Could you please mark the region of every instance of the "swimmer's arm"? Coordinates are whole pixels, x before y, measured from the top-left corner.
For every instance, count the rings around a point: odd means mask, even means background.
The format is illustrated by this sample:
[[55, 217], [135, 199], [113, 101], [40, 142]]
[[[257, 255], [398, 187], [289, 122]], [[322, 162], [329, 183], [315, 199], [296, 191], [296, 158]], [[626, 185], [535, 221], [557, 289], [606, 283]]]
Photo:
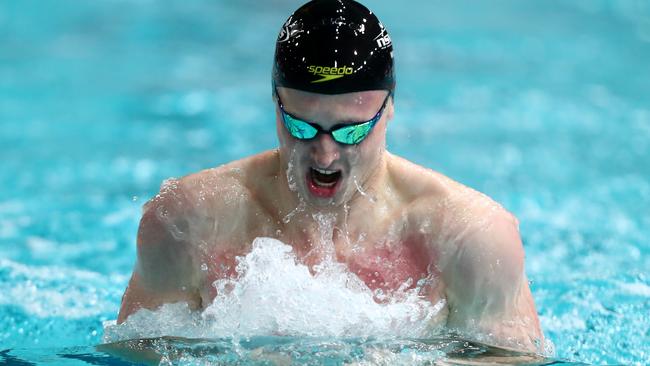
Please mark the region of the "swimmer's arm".
[[120, 324], [131, 314], [142, 308], [153, 310], [166, 303], [187, 302], [191, 308], [199, 308], [201, 304], [196, 277], [196, 273], [191, 244], [177, 233], [187, 222], [186, 212], [183, 208], [187, 205], [181, 192], [165, 195], [160, 195], [146, 205], [139, 227], [137, 242], [137, 262], [128, 286], [123, 296], [121, 307], [117, 320]]
[[478, 340], [496, 345], [530, 351], [539, 351], [537, 344], [544, 341], [534, 303], [524, 271], [524, 252], [515, 218], [505, 213], [494, 218], [489, 227], [472, 232], [459, 244], [458, 252], [443, 275], [447, 288], [447, 298], [449, 305], [448, 328], [458, 331], [462, 335], [473, 337], [477, 331], [488, 338]]

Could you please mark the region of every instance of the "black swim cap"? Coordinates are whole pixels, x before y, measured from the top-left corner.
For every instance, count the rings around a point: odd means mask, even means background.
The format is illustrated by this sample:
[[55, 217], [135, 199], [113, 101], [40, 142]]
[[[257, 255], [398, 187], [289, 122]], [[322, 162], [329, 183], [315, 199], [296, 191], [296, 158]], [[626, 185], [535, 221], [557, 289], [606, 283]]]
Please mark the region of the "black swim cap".
[[332, 94], [371, 90], [393, 90], [395, 85], [393, 67], [392, 42], [384, 26], [370, 10], [356, 1], [348, 0], [314, 0], [305, 4], [294, 12], [284, 24], [277, 39], [273, 72], [273, 81], [276, 86], [292, 88], [315, 93]]

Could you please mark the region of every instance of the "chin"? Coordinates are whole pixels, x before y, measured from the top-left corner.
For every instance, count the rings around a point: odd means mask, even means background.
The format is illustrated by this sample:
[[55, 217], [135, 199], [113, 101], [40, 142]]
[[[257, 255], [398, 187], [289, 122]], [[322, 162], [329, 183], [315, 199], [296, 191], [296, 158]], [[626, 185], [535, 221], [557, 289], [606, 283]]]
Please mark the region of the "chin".
[[332, 197], [319, 197], [312, 194], [308, 188], [304, 186], [304, 189], [300, 189], [299, 193], [307, 204], [310, 206], [318, 208], [336, 207], [341, 205], [344, 201], [344, 197], [340, 194], [336, 194]]
[[338, 207], [344, 204], [349, 197], [347, 186], [343, 184], [345, 182], [341, 182], [332, 196], [324, 195], [319, 195], [313, 191], [313, 187], [309, 187], [309, 183], [305, 182], [299, 186], [298, 193], [308, 205], [317, 208], [321, 208], [321, 209]]

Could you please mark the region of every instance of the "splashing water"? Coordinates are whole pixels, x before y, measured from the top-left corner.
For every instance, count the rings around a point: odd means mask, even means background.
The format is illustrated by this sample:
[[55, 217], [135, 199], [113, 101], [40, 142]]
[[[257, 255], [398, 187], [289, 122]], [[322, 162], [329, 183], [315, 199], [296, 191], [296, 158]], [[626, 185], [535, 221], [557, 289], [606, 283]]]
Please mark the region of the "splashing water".
[[375, 203], [376, 202], [376, 198], [372, 195], [369, 194], [365, 191], [362, 188], [358, 181], [356, 176], [354, 176], [353, 179], [356, 189], [360, 194], [368, 199], [371, 203]]
[[288, 224], [295, 215], [299, 213], [304, 211], [306, 208], [306, 204], [303, 198], [299, 196], [299, 204], [291, 211], [284, 216], [282, 220], [283, 223]]
[[293, 192], [297, 192], [297, 184], [295, 180], [294, 172], [295, 168], [295, 164], [294, 162], [297, 158], [296, 157], [297, 151], [294, 147], [291, 152], [289, 159], [287, 163], [286, 176], [288, 184], [289, 190]]
[[172, 336], [192, 338], [213, 338], [274, 335], [320, 337], [406, 337], [417, 338], [430, 336], [440, 331], [435, 325], [438, 313], [445, 307], [444, 299], [434, 305], [418, 295], [419, 289], [402, 290], [401, 294], [385, 303], [377, 303], [373, 298], [373, 292], [355, 275], [349, 272], [343, 264], [331, 262], [318, 266], [313, 275], [307, 266], [299, 263], [290, 246], [272, 238], [257, 238], [253, 243], [252, 250], [247, 256], [238, 258], [236, 278], [216, 280], [214, 284], [219, 294], [203, 312], [191, 311], [186, 303], [167, 304], [155, 311], [143, 309], [132, 315], [122, 324], [107, 323], [105, 328], [104, 342], [113, 342], [127, 339]]
[[[289, 190], [293, 192], [297, 192], [298, 188], [296, 180], [294, 174], [295, 169], [296, 149], [294, 148], [291, 152], [289, 159], [287, 163], [286, 176]], [[306, 203], [304, 199], [301, 195], [298, 195], [299, 202], [297, 206], [283, 217], [282, 222], [288, 224], [295, 215], [302, 212], [306, 209]]]
[[332, 213], [312, 213], [312, 219], [318, 224], [319, 240], [316, 244], [316, 248], [320, 250], [325, 259], [324, 264], [329, 264], [335, 256], [335, 251], [333, 237], [334, 226], [336, 219], [336, 215]]

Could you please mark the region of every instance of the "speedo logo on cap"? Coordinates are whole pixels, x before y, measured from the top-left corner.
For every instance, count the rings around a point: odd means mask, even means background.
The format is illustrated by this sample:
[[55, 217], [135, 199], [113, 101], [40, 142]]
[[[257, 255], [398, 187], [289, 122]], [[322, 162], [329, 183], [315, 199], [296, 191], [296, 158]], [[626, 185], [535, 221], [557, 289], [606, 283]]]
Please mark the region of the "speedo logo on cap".
[[344, 77], [345, 76], [353, 74], [353, 68], [348, 66], [335, 67], [321, 66], [311, 65], [307, 67], [308, 72], [321, 77], [322, 78], [311, 81], [311, 83], [317, 83], [324, 82]]

